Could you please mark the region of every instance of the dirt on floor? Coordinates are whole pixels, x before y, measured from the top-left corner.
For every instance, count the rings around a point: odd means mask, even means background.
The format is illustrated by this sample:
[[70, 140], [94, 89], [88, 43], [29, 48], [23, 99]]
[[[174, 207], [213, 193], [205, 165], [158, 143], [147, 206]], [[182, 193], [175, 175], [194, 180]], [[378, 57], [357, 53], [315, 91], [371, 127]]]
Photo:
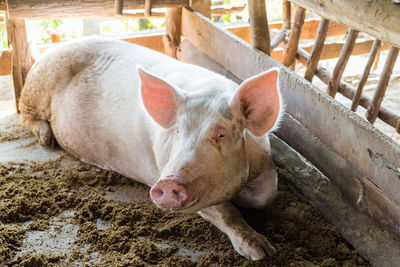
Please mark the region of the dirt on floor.
[[[249, 261], [235, 252], [228, 238], [215, 227], [195, 214], [191, 215], [164, 211], [153, 205], [148, 195], [149, 188], [113, 172], [100, 169], [80, 162], [60, 150], [54, 151], [39, 150], [39, 145], [22, 126], [15, 114], [8, 117], [7, 127], [0, 127], [0, 136], [10, 136], [0, 141], [0, 181], [0, 266], [201, 266], [369, 266], [347, 242], [342, 239], [336, 228], [317, 213], [311, 206], [301, 199], [280, 179], [278, 198], [271, 206], [263, 210], [240, 210], [251, 226], [270, 240], [277, 249], [277, 255], [260, 261]], [[2, 145], [28, 140], [14, 149], [23, 151], [34, 150], [36, 154], [57, 153], [51, 160], [23, 161], [16, 162], [2, 161]]]

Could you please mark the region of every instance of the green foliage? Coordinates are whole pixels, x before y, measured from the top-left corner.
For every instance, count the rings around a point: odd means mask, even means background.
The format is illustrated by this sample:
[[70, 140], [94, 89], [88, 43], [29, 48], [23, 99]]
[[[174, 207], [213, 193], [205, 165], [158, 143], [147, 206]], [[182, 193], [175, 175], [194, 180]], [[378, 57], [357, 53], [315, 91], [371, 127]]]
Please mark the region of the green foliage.
[[[58, 33], [59, 31], [59, 26], [64, 23], [63, 22], [61, 19], [53, 19], [49, 20], [42, 20], [40, 24], [40, 28], [42, 31], [41, 39], [43, 43], [50, 43], [52, 42], [50, 37], [47, 33], [43, 32], [48, 29], [54, 30], [54, 31]], [[65, 39], [65, 33], [61, 33], [63, 34], [60, 34], [60, 39], [63, 40]]]
[[[8, 46], [6, 31], [6, 29], [5, 24], [0, 24], [0, 49], [3, 48], [7, 48]], [[0, 11], [0, 15], [3, 16], [4, 16], [5, 11], [4, 13], [4, 11]]]
[[63, 25], [63, 21], [60, 19], [54, 19], [50, 20], [45, 20], [41, 21], [40, 25], [41, 29], [45, 30], [49, 28], [52, 28], [53, 30], [57, 30], [62, 23]]

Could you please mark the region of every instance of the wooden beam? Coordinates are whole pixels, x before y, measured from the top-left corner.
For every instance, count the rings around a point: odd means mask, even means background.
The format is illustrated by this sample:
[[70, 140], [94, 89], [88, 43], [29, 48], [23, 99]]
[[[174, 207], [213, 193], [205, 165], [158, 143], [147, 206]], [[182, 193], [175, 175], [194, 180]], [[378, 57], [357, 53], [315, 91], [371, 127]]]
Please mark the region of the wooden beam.
[[329, 20], [323, 18], [320, 22], [317, 33], [317, 38], [316, 38], [311, 52], [310, 57], [307, 63], [307, 66], [304, 77], [307, 80], [311, 82], [315, 73], [323, 48], [327, 33], [329, 26]]
[[393, 1], [381, 0], [370, 1], [360, 0], [338, 0], [332, 1], [310, 0], [290, 0], [291, 2], [308, 9], [321, 16], [345, 25], [350, 28], [364, 32], [376, 38], [389, 43], [395, 46], [400, 47], [400, 19], [400, 8]]
[[298, 45], [300, 38], [301, 33], [303, 24], [304, 24], [305, 13], [305, 9], [301, 7], [297, 6], [295, 10], [295, 15], [291, 29], [291, 31], [289, 37], [289, 41], [286, 47], [283, 58], [283, 64], [286, 66], [290, 66], [295, 63], [295, 60], [297, 52]]
[[328, 84], [327, 92], [330, 96], [335, 97], [342, 75], [349, 59], [351, 55], [359, 32], [357, 30], [351, 29], [350, 29], [346, 38], [346, 41], [341, 51], [340, 55], [336, 64], [330, 81]]
[[219, 16], [237, 13], [239, 13], [243, 11], [245, 7], [245, 5], [241, 4], [225, 4], [221, 5], [211, 6], [211, 16]]
[[248, 3], [250, 22], [251, 42], [254, 47], [267, 54], [270, 55], [270, 37], [266, 9], [265, 1], [255, 0], [249, 0]]
[[190, 8], [194, 11], [198, 12], [203, 15], [209, 18], [211, 18], [211, 0], [190, 0], [189, 5]]
[[[391, 76], [392, 72], [398, 56], [400, 49], [392, 46], [390, 49], [382, 72], [376, 89], [374, 95], [366, 113], [367, 120], [373, 124], [378, 116], [379, 111]], [[397, 128], [399, 133], [400, 128], [398, 124]]]
[[176, 58], [176, 56], [177, 50], [180, 44], [181, 38], [181, 20], [182, 8], [169, 8], [167, 13], [166, 24], [166, 30], [165, 34], [163, 38], [165, 53], [166, 54], [172, 57]]
[[[340, 197], [355, 208], [351, 211], [355, 213], [351, 218], [356, 218], [354, 226], [373, 215], [364, 210], [365, 206], [362, 202], [357, 203], [362, 193], [363, 183], [358, 182], [364, 177], [371, 181], [391, 199], [398, 204], [400, 199], [400, 181], [398, 177], [400, 173], [394, 166], [400, 166], [400, 146], [389, 138], [383, 135], [351, 111], [327, 96], [314, 86], [231, 33], [217, 26], [203, 16], [183, 9], [182, 18], [182, 30], [183, 36], [200, 50], [242, 80], [273, 67], [281, 68], [279, 75], [279, 86], [286, 109], [286, 113], [291, 115], [304, 128], [313, 135], [301, 134], [297, 138], [284, 139], [292, 146], [308, 159], [320, 170], [327, 175], [334, 186], [340, 189]], [[347, 224], [337, 225], [346, 233], [345, 237], [374, 265], [396, 265], [398, 261], [399, 243], [389, 241], [399, 239], [399, 232], [392, 232], [386, 227], [388, 220], [378, 217], [373, 217], [373, 227], [380, 229], [379, 233], [366, 228], [360, 228], [358, 232]], [[284, 125], [289, 121], [284, 118], [278, 131], [279, 134], [296, 134], [297, 130], [296, 126]], [[326, 209], [325, 214], [342, 214], [345, 222], [349, 215], [345, 207], [339, 207], [333, 211]], [[316, 184], [309, 189], [318, 192], [319, 188]], [[382, 248], [379, 244], [385, 244], [386, 237], [389, 245]], [[232, 55], [242, 55], [239, 57], [232, 57]], [[332, 159], [329, 155], [336, 156]], [[332, 151], [326, 153], [321, 151]], [[191, 30], [196, 27], [196, 31]]]
[[374, 63], [376, 56], [379, 51], [382, 44], [382, 42], [381, 41], [376, 39], [374, 42], [370, 52], [368, 60], [363, 72], [359, 83], [357, 87], [356, 91], [352, 100], [351, 110], [355, 112], [356, 111], [359, 104], [363, 89], [368, 79], [372, 66]]
[[25, 80], [27, 74], [31, 66], [31, 55], [29, 47], [27, 40], [27, 35], [25, 21], [24, 19], [20, 19], [14, 20], [10, 19], [6, 21], [7, 31], [7, 35], [10, 43], [13, 48], [12, 57], [12, 70], [15, 98], [17, 112], [18, 110], [18, 105], [20, 96]]
[[[8, 11], [11, 19], [18, 18], [43, 19], [71, 17], [111, 17], [115, 15], [115, 0], [104, 0], [100, 1], [92, 0], [44, 0], [40, 1], [36, 0], [26, 0], [22, 1], [16, 0], [8, 0]], [[167, 8], [187, 6], [189, 0], [152, 0], [152, 8], [158, 8], [162, 7]], [[145, 5], [145, 0], [131, 0], [124, 2], [124, 9], [144, 9]]]

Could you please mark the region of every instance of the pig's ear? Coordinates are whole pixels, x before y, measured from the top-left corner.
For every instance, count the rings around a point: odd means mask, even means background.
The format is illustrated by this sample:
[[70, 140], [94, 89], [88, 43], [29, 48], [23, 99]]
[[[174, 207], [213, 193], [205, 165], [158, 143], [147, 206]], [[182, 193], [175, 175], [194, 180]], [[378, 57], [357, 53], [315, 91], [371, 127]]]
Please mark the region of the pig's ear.
[[180, 95], [175, 88], [160, 78], [153, 75], [144, 70], [140, 66], [137, 69], [140, 78], [141, 84], [141, 97], [145, 108], [150, 116], [161, 126], [165, 128], [169, 128], [176, 122], [176, 118], [178, 106], [183, 100], [183, 96]]
[[251, 131], [254, 135], [259, 136], [263, 135], [273, 127], [277, 121], [279, 117], [281, 106], [277, 85], [278, 69], [273, 69], [252, 77], [244, 81], [239, 87], [231, 102], [231, 109], [244, 120], [245, 127]]

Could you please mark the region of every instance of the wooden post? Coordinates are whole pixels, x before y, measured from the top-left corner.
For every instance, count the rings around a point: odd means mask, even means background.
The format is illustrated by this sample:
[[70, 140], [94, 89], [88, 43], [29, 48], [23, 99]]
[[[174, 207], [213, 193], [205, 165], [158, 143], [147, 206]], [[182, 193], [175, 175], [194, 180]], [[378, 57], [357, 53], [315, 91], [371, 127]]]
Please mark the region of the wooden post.
[[17, 112], [19, 112], [18, 107], [19, 100], [22, 89], [28, 72], [31, 66], [31, 54], [27, 40], [27, 35], [25, 21], [24, 19], [6, 19], [7, 32], [8, 40], [12, 47], [12, 72], [14, 88], [16, 106]]
[[123, 9], [124, 0], [115, 0], [115, 14], [118, 15], [122, 15]]
[[394, 65], [395, 65], [397, 57], [399, 53], [399, 48], [392, 46], [389, 51], [388, 56], [385, 63], [384, 68], [381, 74], [375, 93], [366, 113], [366, 117], [369, 122], [373, 124], [375, 121], [378, 115], [382, 101], [392, 73]]
[[341, 78], [348, 61], [350, 57], [355, 44], [359, 31], [354, 29], [350, 29], [347, 35], [345, 44], [342, 49], [337, 63], [334, 69], [331, 80], [329, 82], [328, 87], [326, 93], [335, 98]]
[[166, 32], [163, 38], [164, 47], [165, 53], [166, 54], [172, 57], [176, 58], [177, 50], [180, 44], [181, 38], [181, 26], [182, 8], [168, 8], [167, 12], [166, 21]]
[[152, 0], [145, 0], [145, 16], [148, 17], [152, 15], [152, 10], [151, 12], [152, 4]]
[[283, 21], [284, 21], [283, 25], [283, 29], [289, 30], [291, 26], [291, 2], [290, 2], [287, 0], [283, 0]]
[[248, 5], [250, 20], [250, 30], [251, 34], [252, 46], [260, 50], [269, 55], [270, 55], [270, 37], [266, 9], [265, 0], [248, 0]]
[[270, 52], [272, 51], [286, 38], [287, 30], [283, 29], [279, 31], [271, 42], [270, 48]]
[[314, 45], [311, 52], [310, 57], [308, 60], [307, 65], [306, 71], [304, 77], [307, 80], [311, 82], [315, 73], [322, 51], [326, 37], [328, 29], [329, 29], [329, 20], [322, 18], [319, 24], [317, 34]]
[[[399, 124], [400, 120], [400, 116], [385, 108], [386, 107], [381, 107], [378, 113], [378, 117], [383, 121], [397, 130], [398, 133], [400, 133], [400, 128]], [[349, 99], [353, 99], [356, 91], [351, 85], [341, 82], [339, 86], [338, 91], [345, 97]], [[326, 84], [328, 84], [332, 76], [330, 72], [326, 69], [318, 65], [315, 74]], [[304, 65], [306, 65], [309, 57], [309, 53], [302, 48], [299, 48], [297, 56], [300, 62]], [[359, 106], [360, 105], [367, 109], [372, 101], [370, 98], [361, 95], [359, 102]]]
[[380, 47], [377, 52], [377, 55], [374, 62], [373, 68], [375, 71], [378, 67], [380, 56], [381, 48], [383, 47]]
[[360, 98], [362, 94], [363, 90], [364, 87], [368, 79], [369, 73], [370, 75], [371, 68], [373, 64], [377, 54], [381, 46], [381, 41], [377, 39], [376, 38], [371, 49], [368, 60], [357, 88], [356, 92], [353, 97], [352, 102], [351, 110], [355, 112], [356, 111], [359, 104]]
[[295, 63], [296, 56], [301, 33], [302, 27], [304, 23], [305, 15], [305, 9], [299, 6], [297, 6], [295, 11], [295, 15], [290, 34], [288, 43], [284, 52], [283, 60], [283, 64], [286, 66], [290, 66], [294, 63]]

